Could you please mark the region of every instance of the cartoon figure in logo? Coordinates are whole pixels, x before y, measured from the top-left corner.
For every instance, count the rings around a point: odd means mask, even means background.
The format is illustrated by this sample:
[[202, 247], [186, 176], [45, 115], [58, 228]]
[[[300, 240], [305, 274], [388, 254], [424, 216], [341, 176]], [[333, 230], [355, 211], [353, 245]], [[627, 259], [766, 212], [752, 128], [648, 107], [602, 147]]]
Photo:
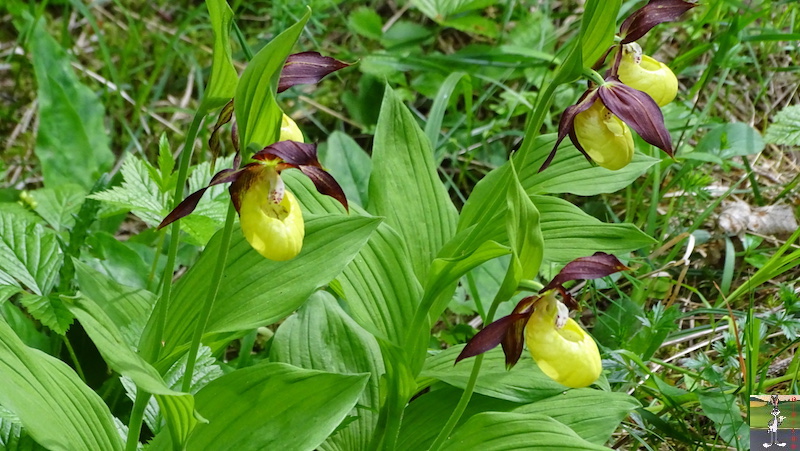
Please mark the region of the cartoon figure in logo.
[[770, 443], [765, 443], [762, 445], [766, 448], [776, 445], [780, 447], [785, 447], [787, 443], [777, 443], [777, 432], [780, 425], [785, 419], [786, 417], [780, 415], [780, 410], [778, 409], [779, 399], [779, 395], [772, 395], [770, 401], [773, 406], [771, 413], [773, 417], [768, 423], [768, 429], [770, 433]]

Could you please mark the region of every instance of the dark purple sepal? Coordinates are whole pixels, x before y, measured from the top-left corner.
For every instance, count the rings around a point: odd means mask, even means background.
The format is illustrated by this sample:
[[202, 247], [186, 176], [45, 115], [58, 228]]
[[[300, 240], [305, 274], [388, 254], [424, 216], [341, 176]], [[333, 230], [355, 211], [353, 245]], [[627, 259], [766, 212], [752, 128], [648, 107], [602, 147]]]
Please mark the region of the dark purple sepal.
[[269, 145], [252, 156], [253, 160], [268, 161], [278, 158], [293, 166], [298, 166], [302, 165], [322, 168], [317, 156], [317, 148], [316, 144], [312, 144], [286, 140]]
[[200, 200], [209, 187], [225, 183], [235, 182], [240, 175], [242, 171], [231, 169], [224, 169], [215, 174], [207, 186], [196, 191], [188, 196], [171, 211], [162, 221], [156, 229], [160, 229], [168, 225], [177, 220], [187, 216], [195, 210]]
[[648, 4], [633, 12], [622, 24], [620, 29], [621, 43], [626, 44], [637, 40], [643, 36], [658, 24], [678, 20], [682, 14], [698, 5], [681, 0], [651, 0]]
[[533, 311], [532, 307], [542, 296], [528, 296], [520, 301], [515, 307], [511, 314], [516, 318], [508, 325], [505, 336], [502, 339], [501, 343], [505, 357], [506, 370], [509, 370], [515, 366], [519, 359], [523, 350], [525, 339], [524, 329]]
[[278, 85], [277, 92], [280, 93], [293, 86], [300, 84], [316, 84], [326, 76], [331, 73], [349, 66], [348, 64], [330, 57], [323, 56], [317, 52], [309, 51], [290, 55], [287, 59], [281, 73]]
[[233, 164], [233, 169], [238, 169], [241, 164], [241, 155], [239, 146], [239, 142], [238, 127], [236, 121], [234, 121], [231, 130], [231, 139], [232, 143], [235, 153]]
[[[598, 94], [596, 89], [586, 90], [577, 103], [565, 109], [561, 116], [559, 124], [557, 139], [550, 153], [537, 172], [545, 170], [552, 162], [556, 154], [558, 147], [565, 137], [574, 133], [574, 121], [576, 116], [580, 113], [588, 109], [598, 99]], [[571, 138], [574, 144], [577, 140]]]
[[219, 115], [209, 139], [208, 143], [212, 156], [212, 165], [218, 157], [220, 152], [220, 142], [219, 135], [222, 126], [231, 121], [233, 115], [234, 107], [233, 100], [231, 100], [221, 109]]
[[542, 293], [549, 290], [559, 289], [564, 295], [563, 284], [569, 281], [578, 280], [586, 280], [599, 278], [607, 276], [617, 272], [630, 269], [623, 264], [613, 255], [601, 252], [597, 252], [591, 256], [577, 258], [569, 263], [539, 292]]
[[332, 197], [341, 203], [348, 212], [349, 210], [348, 202], [343, 190], [336, 180], [329, 173], [317, 166], [305, 165], [298, 165], [297, 168], [311, 180], [319, 193]]
[[621, 82], [616, 76], [608, 77], [606, 84], [599, 88], [599, 96], [605, 107], [635, 131], [647, 142], [661, 149], [672, 157], [674, 153], [672, 146], [671, 137], [665, 125], [663, 114], [655, 101], [647, 94], [630, 87]]
[[229, 188], [231, 200], [238, 214], [241, 208], [241, 196], [252, 184], [257, 182], [261, 176], [264, 166], [259, 163], [251, 163], [246, 165], [237, 171], [237, 176]]
[[[522, 313], [512, 314], [501, 318], [488, 325], [474, 336], [470, 340], [463, 349], [455, 361], [456, 365], [461, 360], [481, 354], [490, 350], [502, 343], [509, 329], [513, 327], [516, 322], [522, 319], [526, 321], [530, 317], [530, 313]], [[508, 363], [508, 356], [506, 360]]]

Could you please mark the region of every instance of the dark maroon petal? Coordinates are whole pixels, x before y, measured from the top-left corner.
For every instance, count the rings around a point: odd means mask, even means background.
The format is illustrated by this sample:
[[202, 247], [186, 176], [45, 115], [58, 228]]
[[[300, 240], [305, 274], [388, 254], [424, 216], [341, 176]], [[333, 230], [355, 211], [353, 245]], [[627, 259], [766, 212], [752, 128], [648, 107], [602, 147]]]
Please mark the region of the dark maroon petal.
[[622, 264], [614, 255], [598, 252], [591, 256], [578, 258], [567, 264], [551, 282], [539, 292], [544, 292], [548, 290], [561, 288], [565, 282], [575, 280], [586, 280], [604, 277], [617, 272], [631, 269]]
[[574, 122], [576, 115], [588, 109], [597, 99], [598, 95], [596, 90], [586, 90], [577, 103], [565, 109], [561, 116], [559, 126], [557, 140], [551, 152], [541, 166], [537, 172], [541, 172], [550, 165], [556, 154], [558, 147], [564, 138], [574, 132]]
[[331, 57], [323, 56], [317, 52], [309, 51], [290, 55], [287, 59], [280, 76], [277, 92], [282, 92], [291, 87], [300, 84], [313, 84], [317, 83], [327, 75], [338, 70], [349, 66], [349, 64], [339, 61]]
[[698, 5], [681, 0], [651, 0], [648, 4], [633, 12], [622, 24], [620, 29], [621, 43], [624, 44], [632, 42], [642, 37], [655, 26], [661, 23], [675, 21], [685, 12]]
[[[526, 313], [517, 313], [506, 316], [488, 325], [482, 330], [477, 333], [465, 346], [455, 361], [456, 364], [461, 360], [481, 354], [494, 348], [501, 343], [504, 339], [508, 330], [514, 328], [515, 323], [523, 318], [526, 323], [530, 316], [530, 312]], [[508, 355], [505, 360], [508, 362]]]
[[238, 127], [236, 122], [234, 121], [231, 131], [231, 138], [233, 146], [235, 151], [235, 155], [233, 165], [233, 169], [239, 169], [241, 162], [241, 156], [240, 152], [239, 143]]
[[204, 187], [188, 196], [166, 216], [158, 226], [157, 229], [160, 229], [170, 224], [175, 221], [191, 214], [197, 206], [200, 200], [208, 187]]
[[208, 142], [212, 157], [212, 162], [216, 160], [220, 151], [220, 147], [219, 134], [222, 126], [231, 121], [233, 115], [234, 107], [233, 100], [230, 100], [221, 110], [219, 116], [210, 137]]
[[263, 165], [259, 163], [250, 163], [237, 171], [237, 176], [229, 188], [230, 197], [238, 214], [239, 213], [241, 204], [241, 196], [250, 185], [257, 182], [261, 175], [263, 170]]
[[229, 169], [224, 169], [215, 174], [209, 184], [208, 187], [217, 185], [225, 183], [234, 182], [238, 178], [242, 171], [243, 170]]
[[342, 188], [331, 175], [324, 170], [316, 166], [298, 165], [298, 169], [311, 179], [318, 191], [322, 194], [332, 197], [337, 200], [349, 211], [349, 208], [347, 200]]
[[252, 158], [256, 160], [266, 161], [278, 158], [292, 165], [300, 165], [313, 166], [321, 168], [321, 165], [317, 158], [316, 144], [310, 144], [287, 140], [275, 143], [266, 147], [255, 154]]
[[633, 129], [647, 142], [663, 150], [670, 156], [674, 155], [670, 135], [664, 123], [664, 117], [656, 102], [647, 94], [625, 85], [612, 75], [599, 90], [599, 95], [603, 103], [610, 111]]

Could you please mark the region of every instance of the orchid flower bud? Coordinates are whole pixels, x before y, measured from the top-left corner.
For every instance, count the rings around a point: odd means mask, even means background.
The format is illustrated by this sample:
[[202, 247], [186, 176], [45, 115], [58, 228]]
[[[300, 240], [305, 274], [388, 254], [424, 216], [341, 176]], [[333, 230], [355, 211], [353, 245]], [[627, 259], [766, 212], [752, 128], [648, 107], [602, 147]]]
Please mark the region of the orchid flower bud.
[[533, 312], [525, 327], [525, 340], [528, 348], [537, 364], [544, 373], [561, 384], [573, 388], [585, 387], [596, 381], [602, 370], [600, 355], [596, 343], [575, 321], [568, 317], [566, 307], [555, 298], [555, 291], [551, 291], [537, 302]]
[[304, 138], [302, 133], [295, 121], [285, 114], [283, 114], [281, 124], [279, 141], [283, 141], [288, 140], [299, 142], [304, 142]]
[[642, 53], [641, 47], [636, 42], [623, 46], [623, 53], [618, 70], [618, 76], [620, 81], [633, 88], [646, 93], [652, 97], [661, 108], [670, 102], [677, 96], [678, 84], [677, 78], [668, 66]]
[[588, 155], [599, 165], [611, 170], [619, 170], [631, 162], [634, 154], [634, 147], [633, 138], [629, 127], [607, 109], [602, 102], [597, 101], [584, 111], [576, 115], [574, 121], [574, 131], [578, 141]]

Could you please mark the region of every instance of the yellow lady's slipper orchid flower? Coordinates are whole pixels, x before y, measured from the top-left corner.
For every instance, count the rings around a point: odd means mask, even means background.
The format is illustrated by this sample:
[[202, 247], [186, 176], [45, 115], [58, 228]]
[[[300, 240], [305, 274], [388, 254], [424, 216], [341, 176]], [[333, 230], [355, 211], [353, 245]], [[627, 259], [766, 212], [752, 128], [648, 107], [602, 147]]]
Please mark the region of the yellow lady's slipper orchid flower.
[[542, 371], [548, 376], [563, 385], [574, 388], [586, 387], [596, 381], [602, 370], [600, 355], [596, 343], [575, 321], [568, 317], [566, 306], [559, 310], [559, 303], [554, 296], [556, 292], [552, 291], [536, 303], [535, 309], [525, 328], [525, 340], [531, 354]]
[[279, 141], [283, 141], [288, 140], [299, 142], [305, 142], [302, 132], [299, 128], [295, 121], [285, 114], [283, 114], [282, 119], [280, 131], [280, 136]]
[[304, 222], [299, 203], [291, 192], [284, 190], [282, 198], [278, 203], [273, 202], [275, 184], [282, 184], [273, 169], [265, 169], [273, 172], [273, 176], [266, 175], [263, 179], [273, 179], [259, 183], [253, 183], [242, 195], [239, 213], [242, 232], [252, 247], [263, 256], [269, 259], [277, 261], [284, 261], [293, 258], [301, 251], [304, 235]]
[[625, 46], [618, 70], [618, 76], [620, 81], [633, 88], [646, 93], [652, 97], [660, 107], [667, 105], [677, 96], [678, 82], [676, 77], [669, 67], [647, 55], [643, 54], [638, 44], [633, 43]]
[[607, 109], [600, 101], [594, 103], [586, 110], [576, 115], [574, 121], [574, 130], [578, 141], [592, 160], [601, 166], [611, 170], [619, 170], [631, 162], [634, 154], [634, 145], [632, 135], [629, 127]]

